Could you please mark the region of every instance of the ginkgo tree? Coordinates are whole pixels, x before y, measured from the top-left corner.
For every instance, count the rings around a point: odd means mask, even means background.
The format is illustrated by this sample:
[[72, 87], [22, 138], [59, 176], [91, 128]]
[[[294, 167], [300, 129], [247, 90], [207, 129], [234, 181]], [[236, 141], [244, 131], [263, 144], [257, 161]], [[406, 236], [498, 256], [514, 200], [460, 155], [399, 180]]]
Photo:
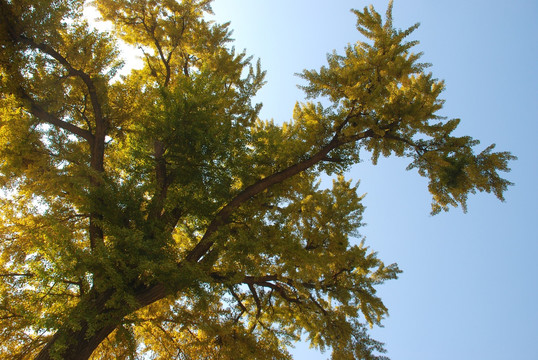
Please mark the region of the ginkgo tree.
[[[393, 27], [390, 2], [384, 18], [371, 7], [355, 12], [362, 40], [347, 47], [343, 55], [331, 53], [326, 67], [301, 73], [308, 102], [298, 103], [289, 122], [278, 124], [258, 118], [260, 106], [251, 100], [264, 83], [264, 71], [243, 52], [234, 51], [228, 26], [203, 19], [211, 11], [210, 0], [94, 0], [93, 5], [114, 27], [112, 32], [92, 28], [82, 16], [83, 0], [0, 0], [0, 249], [0, 358], [26, 359], [290, 359], [287, 347], [302, 336], [319, 349], [331, 348], [334, 359], [382, 359], [383, 345], [368, 336], [368, 327], [379, 324], [388, 311], [376, 293], [376, 286], [398, 275], [397, 265], [386, 265], [361, 241], [362, 198], [344, 173], [367, 153], [375, 164], [380, 156], [408, 157], [410, 167], [429, 180], [433, 214], [466, 204], [467, 195], [480, 191], [494, 193], [500, 200], [510, 183], [499, 175], [513, 158], [508, 152], [494, 152], [492, 145], [477, 153], [477, 139], [452, 134], [460, 121], [441, 118], [443, 82], [434, 78], [412, 50], [416, 42], [407, 39], [417, 25], [403, 31]], [[118, 48], [120, 41], [138, 48], [145, 66], [126, 75], [117, 75], [123, 64]], [[320, 187], [321, 174], [333, 177], [332, 187]]]

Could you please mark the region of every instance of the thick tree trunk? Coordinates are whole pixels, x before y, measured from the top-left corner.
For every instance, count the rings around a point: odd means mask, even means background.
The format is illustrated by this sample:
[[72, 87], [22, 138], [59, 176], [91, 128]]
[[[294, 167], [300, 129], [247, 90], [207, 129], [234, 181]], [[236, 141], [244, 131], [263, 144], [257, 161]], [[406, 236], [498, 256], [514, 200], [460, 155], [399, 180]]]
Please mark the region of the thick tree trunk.
[[[73, 318], [80, 318], [77, 324], [73, 324], [69, 327], [65, 327], [58, 330], [37, 356], [34, 360], [49, 360], [56, 359], [53, 355], [59, 356], [60, 359], [69, 360], [87, 360], [103, 340], [112, 333], [121, 322], [124, 317], [137, 310], [153, 303], [165, 297], [167, 293], [166, 289], [163, 285], [159, 284], [151, 287], [140, 290], [136, 297], [138, 304], [138, 308], [112, 309], [106, 307], [106, 302], [111, 298], [111, 292], [99, 295], [97, 298], [87, 298], [80, 303], [75, 309], [73, 313]], [[77, 311], [85, 311], [94, 315], [89, 319], [81, 314], [77, 314]], [[107, 319], [105, 322], [99, 322], [92, 323], [92, 319], [97, 319], [103, 317]], [[56, 345], [63, 349], [59, 354], [55, 349]], [[90, 323], [93, 330], [89, 333]], [[100, 324], [94, 329], [96, 323]]]
[[68, 345], [66, 349], [61, 352], [60, 358], [66, 360], [83, 360], [88, 359], [101, 342], [115, 329], [118, 324], [111, 324], [100, 329], [93, 335], [87, 339], [88, 324], [84, 324], [80, 330], [74, 331], [67, 329], [60, 329], [41, 351], [36, 358], [36, 360], [50, 360], [54, 359], [51, 355], [55, 353], [54, 346], [59, 342], [68, 341]]

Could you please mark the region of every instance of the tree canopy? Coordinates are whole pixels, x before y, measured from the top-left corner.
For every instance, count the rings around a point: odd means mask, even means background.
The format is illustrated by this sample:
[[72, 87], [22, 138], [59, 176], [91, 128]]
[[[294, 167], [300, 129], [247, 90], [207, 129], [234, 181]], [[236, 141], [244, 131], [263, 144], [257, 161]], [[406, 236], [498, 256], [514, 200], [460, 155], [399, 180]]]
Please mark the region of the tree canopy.
[[[23, 359], [290, 359], [287, 347], [303, 335], [318, 349], [331, 348], [333, 359], [383, 359], [383, 345], [368, 336], [368, 327], [380, 324], [387, 311], [375, 288], [401, 272], [395, 264], [386, 265], [365, 244], [360, 232], [363, 208], [356, 186], [344, 174], [366, 155], [375, 164], [380, 156], [408, 157], [409, 167], [428, 179], [433, 214], [459, 206], [465, 210], [468, 194], [487, 191], [501, 199], [510, 182], [500, 176], [514, 157], [506, 152], [493, 152], [493, 144], [477, 153], [478, 140], [453, 134], [460, 120], [438, 116], [444, 83], [432, 76], [413, 49], [417, 42], [407, 39], [418, 24], [402, 31], [393, 26], [391, 1], [384, 18], [372, 8], [354, 11], [362, 40], [348, 46], [343, 54], [329, 53], [326, 67], [301, 72], [307, 100], [296, 105], [290, 121], [280, 124], [258, 118], [261, 105], [253, 103], [254, 94], [264, 85], [264, 70], [244, 52], [237, 52], [232, 45], [229, 26], [206, 20], [205, 15], [211, 12], [210, 0], [95, 0], [92, 5], [115, 26], [112, 32], [93, 29], [82, 16], [83, 0], [0, 0], [0, 341], [0, 357]], [[136, 47], [143, 53], [144, 67], [118, 76], [124, 61], [117, 47], [121, 41]], [[332, 188], [319, 185], [321, 174], [333, 177]]]

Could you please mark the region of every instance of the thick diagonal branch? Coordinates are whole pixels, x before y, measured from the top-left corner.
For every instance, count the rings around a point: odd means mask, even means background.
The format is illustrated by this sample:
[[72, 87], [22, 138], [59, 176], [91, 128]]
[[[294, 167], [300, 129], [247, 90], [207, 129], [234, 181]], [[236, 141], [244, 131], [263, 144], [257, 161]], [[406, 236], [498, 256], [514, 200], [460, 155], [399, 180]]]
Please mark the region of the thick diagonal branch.
[[68, 122], [64, 121], [49, 113], [32, 98], [26, 93], [20, 86], [16, 94], [27, 106], [27, 108], [30, 113], [37, 118], [42, 121], [56, 127], [67, 131], [88, 141], [91, 146], [94, 142], [94, 138], [93, 134], [89, 131], [78, 127]]
[[247, 201], [274, 185], [282, 182], [304, 171], [325, 160], [329, 152], [345, 144], [353, 142], [369, 137], [376, 136], [372, 130], [367, 130], [351, 137], [341, 138], [338, 133], [333, 137], [331, 141], [315, 154], [308, 158], [285, 169], [260, 180], [254, 184], [250, 185], [237, 195], [217, 213], [199, 242], [189, 253], [185, 260], [189, 262], [197, 262], [204, 256], [214, 243], [211, 237], [221, 226], [225, 225], [234, 211]]

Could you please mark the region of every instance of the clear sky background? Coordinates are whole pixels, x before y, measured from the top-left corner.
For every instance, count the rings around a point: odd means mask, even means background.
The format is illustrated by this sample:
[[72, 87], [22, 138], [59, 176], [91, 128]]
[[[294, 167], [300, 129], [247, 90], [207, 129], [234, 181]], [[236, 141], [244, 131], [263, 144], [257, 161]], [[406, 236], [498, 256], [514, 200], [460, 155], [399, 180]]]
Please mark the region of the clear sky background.
[[[538, 360], [538, 190], [537, 140], [538, 80], [537, 72], [538, 48], [538, 0], [489, 1], [485, 0], [395, 0], [394, 19], [396, 27], [405, 28], [419, 22], [423, 25], [410, 37], [421, 42], [417, 49], [424, 52], [423, 61], [432, 63], [433, 76], [446, 80], [444, 116], [462, 119], [459, 132], [482, 140], [481, 149], [495, 142], [499, 151], [509, 150], [519, 157], [506, 177], [516, 184], [506, 193], [506, 203], [501, 203], [492, 195], [479, 194], [470, 198], [467, 215], [458, 209], [432, 217], [426, 181], [414, 172], [405, 170], [407, 162], [401, 159], [381, 159], [376, 167], [364, 162], [354, 167], [348, 176], [361, 181], [360, 191], [366, 193], [365, 226], [362, 231], [368, 244], [387, 263], [397, 262], [404, 272], [399, 279], [382, 285], [379, 291], [390, 311], [384, 328], [372, 330], [375, 338], [386, 343], [388, 354], [393, 360], [449, 359]], [[260, 58], [267, 73], [267, 84], [257, 99], [265, 104], [260, 117], [282, 122], [290, 118], [295, 101], [303, 99], [303, 94], [295, 87], [300, 81], [294, 74], [304, 69], [318, 68], [325, 63], [326, 54], [334, 49], [341, 53], [345, 45], [362, 39], [355, 29], [355, 17], [348, 9], [360, 9], [371, 3], [384, 15], [388, 1], [340, 0], [215, 0], [213, 7], [219, 22], [231, 21], [237, 48]], [[329, 353], [322, 354], [301, 343], [294, 352], [297, 359], [328, 359]]]

